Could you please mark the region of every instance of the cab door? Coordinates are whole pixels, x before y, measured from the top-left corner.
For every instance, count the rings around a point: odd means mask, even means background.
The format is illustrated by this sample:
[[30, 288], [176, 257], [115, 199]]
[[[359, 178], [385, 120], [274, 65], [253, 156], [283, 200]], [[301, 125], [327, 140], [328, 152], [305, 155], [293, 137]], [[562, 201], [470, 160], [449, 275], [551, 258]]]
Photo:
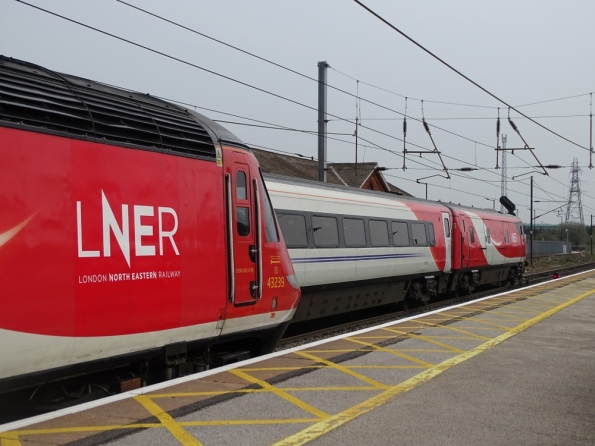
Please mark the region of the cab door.
[[442, 211], [443, 226], [445, 238], [445, 258], [444, 273], [451, 273], [452, 263], [452, 250], [451, 227], [450, 214]]
[[248, 163], [244, 162], [243, 154], [233, 153], [233, 159], [230, 171], [226, 176], [228, 225], [230, 250], [230, 294], [229, 299], [235, 306], [252, 305], [261, 297], [261, 281], [259, 277], [261, 273], [261, 245], [260, 222], [260, 209], [258, 197], [258, 182], [252, 177]]

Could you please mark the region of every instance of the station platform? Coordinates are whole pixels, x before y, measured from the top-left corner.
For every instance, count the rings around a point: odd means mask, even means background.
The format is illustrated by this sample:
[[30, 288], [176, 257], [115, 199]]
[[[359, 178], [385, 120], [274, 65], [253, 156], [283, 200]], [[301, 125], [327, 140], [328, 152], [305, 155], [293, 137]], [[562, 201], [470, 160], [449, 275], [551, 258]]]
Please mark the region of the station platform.
[[595, 444], [595, 270], [395, 322], [236, 364], [111, 397], [58, 413], [0, 426], [1, 446], [69, 444], [83, 446], [105, 444], [130, 445], [292, 445], [310, 443], [317, 445], [354, 444], [378, 445], [395, 444], [433, 445], [518, 444]]

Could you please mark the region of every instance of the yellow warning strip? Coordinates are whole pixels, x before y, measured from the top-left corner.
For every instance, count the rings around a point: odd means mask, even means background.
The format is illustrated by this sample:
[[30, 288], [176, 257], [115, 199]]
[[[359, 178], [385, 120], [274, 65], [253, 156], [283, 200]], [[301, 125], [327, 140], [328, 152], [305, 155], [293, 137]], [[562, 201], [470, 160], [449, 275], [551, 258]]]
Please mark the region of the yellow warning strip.
[[[531, 318], [525, 318], [517, 316], [510, 315], [500, 310], [494, 310], [476, 309], [475, 311], [477, 312], [495, 314], [505, 319], [507, 319], [513, 322], [523, 322], [528, 320]], [[535, 313], [540, 313], [540, 311], [536, 311]]]
[[148, 396], [152, 399], [173, 398], [187, 397], [208, 396], [216, 396], [230, 394], [241, 394], [256, 393], [263, 392], [263, 389], [248, 389], [244, 388], [242, 389], [231, 390], [213, 391], [207, 391], [187, 392], [167, 393], [151, 394]]
[[305, 366], [283, 367], [269, 367], [251, 368], [245, 367], [238, 369], [247, 372], [270, 371], [291, 371], [296, 370], [313, 369], [317, 369], [324, 368], [327, 366], [321, 365], [314, 365], [310, 366]]
[[179, 423], [160, 407], [147, 396], [142, 395], [138, 396], [135, 396], [134, 399], [141, 404], [144, 408], [158, 419], [183, 446], [201, 446], [201, 443], [197, 440], [185, 430], [183, 428]]
[[358, 349], [308, 349], [308, 352], [313, 354], [328, 353], [341, 353], [362, 352], [370, 352], [374, 349], [368, 348], [362, 348]]
[[[426, 366], [416, 365], [352, 365], [348, 367], [351, 369], [426, 369]], [[450, 352], [440, 351], [443, 353], [448, 353]]]
[[295, 352], [302, 356], [327, 365], [328, 366], [365, 382], [376, 388], [387, 388], [387, 386], [364, 375], [358, 373], [344, 366], [322, 358], [320, 358], [307, 352]]
[[[483, 340], [487, 340], [491, 339], [491, 338], [476, 334], [469, 331], [464, 330], [463, 327], [458, 327], [454, 327], [450, 325], [445, 325], [437, 324], [422, 322], [424, 324], [433, 328], [445, 329], [463, 334], [464, 334], [473, 338]], [[493, 330], [498, 330], [495, 328], [480, 327], [476, 329]]]
[[556, 305], [551, 306], [537, 305], [527, 305], [515, 304], [508, 306], [502, 307], [498, 310], [501, 312], [504, 312], [504, 314], [509, 314], [505, 312], [520, 313], [521, 315], [528, 314], [539, 314], [552, 308]]
[[428, 367], [431, 367], [435, 364], [432, 364], [409, 355], [399, 352], [399, 351], [386, 348], [372, 344], [367, 343], [363, 341], [359, 341], [353, 338], [344, 338], [346, 340], [368, 346], [375, 350], [385, 352], [399, 357], [407, 360], [416, 364]]
[[254, 377], [240, 370], [229, 370], [229, 372], [251, 383], [260, 385], [262, 388], [270, 391], [281, 398], [314, 415], [320, 419], [324, 419], [329, 417], [329, 414], [322, 411], [291, 395], [287, 393], [283, 390], [272, 385], [267, 382]]
[[[486, 340], [492, 339], [491, 337], [487, 337], [475, 334], [467, 330], [473, 330], [496, 331], [503, 331], [503, 329], [488, 327], [466, 326], [457, 325], [456, 328], [462, 332], [467, 332], [470, 336], [473, 335], [479, 336], [478, 340], [479, 339], [483, 338]], [[449, 328], [451, 329], [455, 327], [450, 327], [450, 325], [443, 325], [431, 324], [437, 328]], [[460, 321], [463, 322], [465, 321]]]
[[465, 336], [445, 335], [428, 335], [425, 337], [434, 339], [441, 339], [464, 340], [469, 340], [478, 341], [478, 339], [474, 337], [469, 336]]
[[450, 368], [471, 358], [499, 344], [552, 315], [590, 295], [595, 294], [595, 289], [574, 298], [511, 329], [507, 332], [479, 346], [441, 363], [395, 386], [390, 387], [385, 391], [353, 407], [305, 429], [274, 444], [274, 446], [302, 445], [319, 437], [357, 417], [366, 413], [382, 405], [399, 394], [410, 390], [418, 385], [439, 375]]
[[463, 316], [453, 316], [453, 320], [455, 318], [460, 320], [463, 321], [471, 321], [494, 327], [501, 329], [505, 331], [507, 331], [512, 327], [502, 325], [487, 321], [476, 316], [469, 317]]
[[283, 390], [289, 392], [301, 392], [324, 391], [376, 391], [383, 390], [389, 386], [384, 386], [380, 388], [376, 386], [330, 386], [328, 387], [283, 387]]
[[22, 430], [11, 432], [0, 433], [0, 439], [4, 440], [4, 438], [10, 439], [15, 438], [18, 436], [31, 435], [54, 434], [89, 432], [102, 432], [112, 430], [117, 430], [147, 428], [158, 428], [165, 427], [160, 423], [139, 423], [135, 424], [99, 426], [86, 426], [64, 427], [58, 428], [36, 429]]
[[0, 442], [1, 446], [21, 446], [21, 443], [19, 439], [18, 434], [11, 432], [7, 432], [9, 433], [1, 433], [0, 436]]
[[410, 338], [417, 339], [442, 347], [447, 350], [453, 352], [457, 352], [459, 353], [464, 351], [444, 343], [434, 340], [429, 337], [412, 333], [408, 333], [403, 331], [391, 328], [384, 328], [384, 330], [397, 334], [401, 335], [405, 335]]
[[300, 419], [267, 419], [227, 420], [205, 421], [194, 421], [180, 422], [179, 424], [185, 427], [196, 426], [217, 426], [240, 425], [266, 425], [285, 424], [308, 423], [318, 422], [321, 418], [302, 418]]
[[552, 307], [560, 303], [559, 301], [564, 299], [562, 298], [566, 297], [561, 293], [552, 294], [554, 293], [552, 293], [550, 298], [543, 296], [535, 296], [531, 297], [531, 300], [534, 300], [549, 304], [553, 304]]
[[397, 351], [403, 353], [450, 353], [450, 352], [444, 349], [393, 349], [393, 351]]

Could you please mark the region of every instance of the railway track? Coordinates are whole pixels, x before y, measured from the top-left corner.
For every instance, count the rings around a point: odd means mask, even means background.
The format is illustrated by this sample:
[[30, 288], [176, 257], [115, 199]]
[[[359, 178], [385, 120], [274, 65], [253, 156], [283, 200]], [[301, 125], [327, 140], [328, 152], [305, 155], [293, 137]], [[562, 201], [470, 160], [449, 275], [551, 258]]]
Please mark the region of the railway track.
[[376, 325], [409, 317], [446, 307], [483, 298], [506, 291], [523, 288], [541, 282], [552, 279], [555, 273], [562, 277], [595, 268], [595, 261], [583, 264], [549, 270], [526, 275], [521, 282], [513, 286], [500, 287], [478, 292], [468, 296], [461, 296], [402, 311], [386, 311], [381, 314], [348, 322], [331, 324], [327, 326], [310, 331], [302, 332], [282, 338], [276, 350], [282, 350], [298, 346], [306, 343], [313, 342]]

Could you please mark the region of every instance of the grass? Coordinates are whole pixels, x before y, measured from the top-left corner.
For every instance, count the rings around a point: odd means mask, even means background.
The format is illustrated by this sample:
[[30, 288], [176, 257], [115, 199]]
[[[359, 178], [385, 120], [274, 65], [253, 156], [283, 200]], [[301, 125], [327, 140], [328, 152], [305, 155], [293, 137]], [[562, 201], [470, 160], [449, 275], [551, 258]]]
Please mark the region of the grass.
[[526, 274], [528, 274], [556, 269], [576, 265], [583, 263], [595, 262], [595, 255], [592, 256], [587, 252], [580, 253], [566, 254], [546, 256], [534, 257], [532, 266], [530, 263], [530, 258], [526, 257], [529, 264], [526, 268]]

